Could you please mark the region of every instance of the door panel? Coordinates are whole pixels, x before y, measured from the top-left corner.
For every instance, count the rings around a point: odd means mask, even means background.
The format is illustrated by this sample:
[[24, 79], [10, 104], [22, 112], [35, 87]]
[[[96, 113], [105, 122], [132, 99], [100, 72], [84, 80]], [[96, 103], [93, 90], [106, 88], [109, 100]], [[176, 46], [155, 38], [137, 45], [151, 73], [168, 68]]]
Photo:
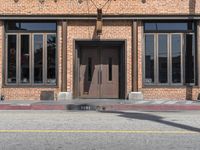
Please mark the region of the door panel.
[[99, 98], [99, 83], [98, 85], [99, 80], [98, 78], [99, 64], [98, 49], [97, 51], [96, 47], [85, 47], [81, 49], [80, 69], [80, 97], [85, 98]]
[[102, 74], [101, 81], [101, 98], [119, 98], [119, 68], [118, 49], [114, 47], [109, 47], [111, 48], [105, 48], [101, 49], [101, 76]]
[[94, 47], [82, 47], [80, 57], [80, 87], [80, 97], [83, 98], [119, 98], [119, 60], [118, 49], [115, 47], [100, 47], [102, 48]]

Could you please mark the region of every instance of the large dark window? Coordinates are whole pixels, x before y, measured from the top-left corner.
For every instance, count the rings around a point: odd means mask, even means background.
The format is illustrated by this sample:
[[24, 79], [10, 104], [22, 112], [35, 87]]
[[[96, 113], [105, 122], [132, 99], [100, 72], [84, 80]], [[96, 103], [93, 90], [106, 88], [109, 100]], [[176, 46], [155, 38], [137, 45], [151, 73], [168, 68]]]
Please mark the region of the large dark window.
[[20, 51], [21, 49], [20, 54], [21, 61], [20, 65], [21, 69], [20, 74], [21, 72], [20, 76], [21, 74], [21, 83], [30, 83], [30, 35], [26, 34], [22, 34], [21, 36], [20, 34], [20, 39], [21, 43], [20, 48], [21, 46]]
[[195, 58], [195, 43], [194, 36], [191, 34], [186, 34], [185, 42], [186, 44], [185, 59], [185, 82], [188, 83], [194, 83], [194, 72], [195, 60], [194, 62]]
[[[6, 33], [7, 39], [7, 47], [6, 51], [7, 53], [6, 60], [7, 64], [6, 69], [6, 84], [21, 85], [56, 85], [57, 81], [56, 67], [57, 63], [57, 44], [56, 30], [54, 32], [42, 31], [32, 32], [30, 28], [35, 29], [39, 29], [38, 22], [37, 23], [27, 24], [26, 28], [30, 31], [22, 32], [21, 30], [8, 30], [8, 33]], [[40, 29], [45, 29], [51, 28], [52, 23], [45, 23], [40, 23]], [[13, 29], [19, 26], [22, 30], [23, 22], [19, 23], [21, 24], [16, 23], [16, 25]], [[10, 29], [13, 22], [7, 22], [8, 29]]]
[[194, 29], [194, 23], [192, 22], [178, 22], [180, 23], [174, 22], [158, 22], [160, 23], [156, 22], [149, 22], [145, 23], [144, 27], [146, 32], [148, 32], [153, 31], [151, 32], [159, 31], [157, 32], [162, 31], [172, 32], [175, 31], [193, 31]]
[[44, 65], [43, 54], [44, 49], [43, 42], [43, 35], [34, 35], [34, 83], [43, 83], [43, 63]]
[[51, 84], [53, 83], [54, 85], [56, 82], [56, 35], [54, 34], [48, 34], [47, 37], [47, 42], [46, 40], [47, 44], [47, 82]]
[[154, 44], [155, 46], [154, 41], [154, 35], [152, 34], [148, 34], [150, 35], [146, 35], [145, 38], [145, 82], [148, 83], [154, 83]]
[[17, 36], [15, 35], [8, 35], [7, 48], [7, 59], [8, 57], [7, 62], [7, 82], [10, 83], [16, 83], [16, 65], [17, 67], [16, 63], [17, 64], [16, 60], [17, 54]]
[[158, 68], [159, 72], [158, 70], [159, 78], [159, 83], [167, 83], [168, 81], [168, 36], [165, 34], [159, 34], [158, 37]]
[[194, 22], [177, 22], [179, 23], [171, 22], [158, 22], [160, 23], [152, 22], [144, 23], [145, 40], [144, 61], [144, 84], [147, 85], [178, 85], [191, 84], [195, 84], [195, 45]]
[[173, 34], [171, 38], [171, 46], [172, 50], [171, 48], [172, 58], [172, 82], [175, 83], [181, 83], [181, 54], [182, 48], [181, 43], [182, 45], [181, 40], [181, 35], [179, 34]]

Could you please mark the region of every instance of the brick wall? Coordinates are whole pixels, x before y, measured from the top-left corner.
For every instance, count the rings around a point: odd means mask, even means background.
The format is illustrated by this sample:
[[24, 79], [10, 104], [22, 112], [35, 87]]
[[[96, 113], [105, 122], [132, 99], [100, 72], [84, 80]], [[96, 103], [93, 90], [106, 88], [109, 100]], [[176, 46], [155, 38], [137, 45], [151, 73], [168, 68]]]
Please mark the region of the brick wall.
[[[89, 0], [84, 0], [80, 3], [76, 0], [57, 0], [57, 3], [53, 0], [46, 0], [42, 3], [40, 3], [40, 0], [18, 0], [18, 2], [14, 2], [14, 0], [0, 0], [0, 14], [3, 15], [20, 15], [24, 14], [28, 15], [37, 14], [45, 15], [51, 14], [49, 15], [56, 14], [80, 14], [84, 15], [91, 14], [96, 14], [96, 8], [94, 4]], [[109, 14], [113, 14], [117, 15], [124, 14], [122, 15], [132, 14], [136, 14], [140, 15], [145, 14], [165, 14], [163, 15], [170, 14], [187, 14], [200, 13], [200, 0], [113, 0], [107, 4], [104, 8], [104, 13]], [[104, 4], [107, 0], [93, 0], [95, 4], [99, 7]]]
[[[87, 21], [73, 20], [68, 21], [67, 36], [67, 46], [67, 83], [62, 83], [62, 33], [62, 28], [60, 22], [58, 29], [58, 75], [58, 87], [50, 88], [41, 88], [37, 87], [33, 88], [29, 87], [22, 87], [18, 88], [12, 87], [5, 87], [1, 89], [3, 95], [5, 95], [7, 99], [26, 99], [28, 100], [39, 99], [41, 91], [53, 90], [57, 94], [61, 89], [61, 84], [67, 84], [67, 91], [73, 91], [73, 63], [74, 39], [84, 39], [91, 40], [96, 38], [95, 33], [95, 21]], [[103, 8], [103, 13], [117, 16], [122, 15], [171, 15], [175, 14], [177, 15], [200, 14], [200, 1], [196, 0], [115, 0], [117, 1], [112, 0]], [[37, 16], [46, 15], [86, 15], [90, 14], [96, 15], [96, 9], [92, 2], [85, 0], [80, 4], [75, 0], [57, 0], [57, 3], [53, 0], [45, 0], [44, 3], [40, 3], [39, 0], [19, 0], [17, 3], [12, 0], [0, 0], [0, 15], [39, 15]], [[150, 87], [152, 88], [143, 87], [142, 80], [142, 72], [143, 30], [143, 26], [141, 21], [138, 21], [138, 89], [144, 93], [145, 99], [185, 99], [191, 97], [191, 99], [197, 99], [198, 95], [200, 91], [198, 87], [190, 88], [183, 87], [177, 88], [166, 88]], [[132, 21], [119, 20], [104, 21], [102, 39], [113, 39], [111, 40], [123, 39], [127, 40], [127, 79], [127, 93], [131, 91], [132, 87], [132, 37]], [[3, 22], [0, 20], [0, 58], [3, 58], [3, 41], [4, 37], [3, 26]], [[0, 64], [0, 81], [2, 81], [3, 59], [1, 59]], [[93, 0], [97, 5], [104, 4], [106, 0]]]

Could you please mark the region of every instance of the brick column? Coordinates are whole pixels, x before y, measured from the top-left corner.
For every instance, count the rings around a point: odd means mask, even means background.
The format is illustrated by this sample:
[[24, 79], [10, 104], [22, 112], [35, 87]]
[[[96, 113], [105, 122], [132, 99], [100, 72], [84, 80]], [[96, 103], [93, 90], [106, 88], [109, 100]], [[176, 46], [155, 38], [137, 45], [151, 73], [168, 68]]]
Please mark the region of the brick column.
[[138, 90], [138, 28], [137, 30], [138, 25], [137, 21], [133, 21], [132, 30], [132, 90], [133, 92], [137, 92]]
[[62, 22], [62, 92], [67, 92], [67, 22], [68, 21], [64, 20]]

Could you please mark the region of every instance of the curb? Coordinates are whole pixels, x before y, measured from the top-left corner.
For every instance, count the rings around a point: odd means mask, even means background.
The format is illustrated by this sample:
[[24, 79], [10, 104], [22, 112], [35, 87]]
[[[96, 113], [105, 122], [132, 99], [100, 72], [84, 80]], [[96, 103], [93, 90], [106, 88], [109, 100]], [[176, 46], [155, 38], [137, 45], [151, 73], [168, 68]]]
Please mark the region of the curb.
[[100, 110], [103, 111], [110, 111], [127, 110], [133, 110], [150, 111], [181, 111], [188, 110], [186, 111], [200, 110], [200, 105], [166, 105], [168, 104], [162, 105], [143, 105], [137, 104], [133, 105], [127, 104], [121, 104], [119, 105], [112, 105], [100, 106]]
[[51, 105], [47, 104], [35, 105], [15, 105], [5, 104], [1, 104], [0, 106], [0, 110], [67, 110], [72, 111], [76, 110], [89, 111], [93, 110], [94, 111], [119, 111], [126, 110], [128, 111], [132, 110], [141, 111], [185, 111], [183, 110], [189, 111], [200, 110], [200, 105], [171, 105], [167, 104], [161, 105], [150, 105], [132, 104], [122, 104], [104, 105], [100, 105], [94, 106], [96, 105], [83, 104], [77, 105], [73, 104], [69, 104]]
[[0, 105], [0, 110], [66, 110], [66, 106], [64, 105], [32, 105], [28, 106], [12, 105]]

